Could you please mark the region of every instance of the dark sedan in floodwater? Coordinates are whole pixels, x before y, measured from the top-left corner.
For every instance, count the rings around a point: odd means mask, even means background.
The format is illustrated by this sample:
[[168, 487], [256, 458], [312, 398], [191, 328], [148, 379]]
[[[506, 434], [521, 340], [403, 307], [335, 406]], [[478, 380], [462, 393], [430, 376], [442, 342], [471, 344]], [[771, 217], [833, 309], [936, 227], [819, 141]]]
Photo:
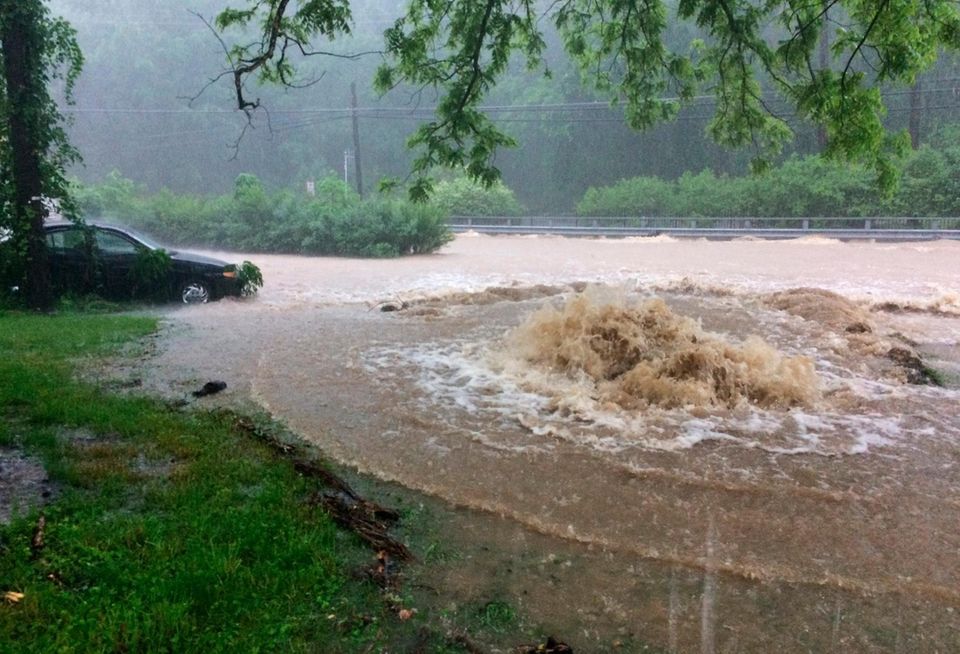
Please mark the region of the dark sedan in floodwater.
[[[108, 297], [130, 297], [139, 293], [174, 299], [188, 304], [203, 303], [229, 295], [241, 296], [245, 286], [238, 277], [238, 266], [213, 258], [197, 254], [166, 249], [131, 230], [110, 225], [94, 223], [50, 222], [45, 227], [53, 283], [58, 289], [82, 291], [94, 288]], [[161, 252], [169, 254], [169, 261]]]

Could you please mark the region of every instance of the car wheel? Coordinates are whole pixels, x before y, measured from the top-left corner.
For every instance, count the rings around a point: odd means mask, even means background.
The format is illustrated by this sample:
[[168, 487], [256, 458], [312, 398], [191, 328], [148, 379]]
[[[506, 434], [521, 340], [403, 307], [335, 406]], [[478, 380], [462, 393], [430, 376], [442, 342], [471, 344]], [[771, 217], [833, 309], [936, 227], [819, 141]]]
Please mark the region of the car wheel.
[[205, 282], [194, 280], [186, 283], [181, 287], [180, 294], [181, 301], [185, 304], [203, 304], [208, 302], [212, 297], [209, 286]]

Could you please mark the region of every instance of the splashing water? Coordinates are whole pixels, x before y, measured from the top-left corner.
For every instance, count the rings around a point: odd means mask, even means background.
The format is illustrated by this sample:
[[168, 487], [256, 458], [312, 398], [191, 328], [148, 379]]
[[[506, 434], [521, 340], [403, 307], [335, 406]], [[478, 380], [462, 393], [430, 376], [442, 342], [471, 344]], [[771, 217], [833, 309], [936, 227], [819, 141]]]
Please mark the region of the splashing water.
[[762, 407], [810, 406], [819, 396], [819, 386], [812, 359], [804, 356], [785, 357], [758, 337], [750, 337], [742, 344], [731, 343], [719, 335], [705, 332], [693, 319], [674, 313], [661, 298], [630, 305], [623, 299], [604, 298], [602, 290], [596, 289], [572, 297], [559, 310], [549, 304], [535, 313], [507, 337], [510, 358], [573, 376], [587, 375], [592, 388], [591, 395], [626, 409], [642, 409], [652, 405], [668, 408], [687, 407], [725, 407], [733, 409], [745, 401]]

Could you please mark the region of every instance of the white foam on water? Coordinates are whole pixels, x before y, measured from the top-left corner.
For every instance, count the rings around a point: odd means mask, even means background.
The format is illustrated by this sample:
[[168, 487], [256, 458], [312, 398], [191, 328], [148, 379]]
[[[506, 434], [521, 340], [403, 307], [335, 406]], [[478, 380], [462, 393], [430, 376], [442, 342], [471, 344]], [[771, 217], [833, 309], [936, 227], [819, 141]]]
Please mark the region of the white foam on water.
[[[440, 413], [459, 412], [465, 415], [450, 419], [452, 425], [482, 423], [495, 428], [474, 431], [464, 426], [471, 439], [493, 449], [518, 452], [528, 449], [549, 450], [555, 440], [609, 454], [636, 448], [679, 452], [709, 443], [755, 449], [779, 455], [809, 454], [827, 456], [866, 454], [878, 448], [893, 448], [907, 439], [952, 436], [925, 423], [913, 426], [904, 416], [875, 413], [853, 414], [824, 407], [782, 410], [746, 406], [704, 413], [690, 408], [664, 409], [652, 407], [640, 412], [624, 410], [591, 397], [586, 386], [575, 379], [543, 373], [521, 381], [505, 370], [492, 366], [490, 352], [497, 342], [422, 343], [408, 347], [375, 347], [365, 352], [364, 366], [383, 383], [405, 384], [412, 370], [419, 391], [418, 407]], [[840, 380], [844, 387], [870, 398], [907, 395], [911, 392], [951, 394], [938, 389], [898, 389], [890, 384], [852, 377]], [[520, 429], [534, 439], [528, 442], [514, 442]]]
[[925, 410], [924, 415], [910, 415], [910, 407], [932, 399], [935, 406], [949, 405], [952, 398], [960, 401], [960, 391], [906, 385], [894, 379], [876, 378], [869, 366], [849, 368], [861, 360], [851, 356], [849, 343], [832, 343], [830, 333], [801, 318], [782, 312], [764, 309], [751, 298], [710, 298], [703, 307], [746, 309], [785, 357], [803, 355], [813, 361], [822, 396], [803, 406], [759, 406], [741, 399], [735, 406], [659, 406], [649, 403], [639, 408], [619, 404], [604, 394], [596, 378], [581, 370], [558, 371], [529, 362], [498, 338], [490, 326], [455, 341], [373, 346], [363, 354], [363, 366], [381, 383], [404, 385], [412, 378], [418, 391], [414, 400], [420, 409], [450, 415], [447, 425], [469, 432], [476, 423], [488, 426], [479, 442], [492, 448], [517, 450], [524, 447], [552, 447], [551, 443], [562, 442], [604, 453], [615, 453], [637, 448], [678, 452], [705, 446], [749, 448], [777, 455], [860, 455], [901, 446], [921, 438], [960, 439], [960, 424]]

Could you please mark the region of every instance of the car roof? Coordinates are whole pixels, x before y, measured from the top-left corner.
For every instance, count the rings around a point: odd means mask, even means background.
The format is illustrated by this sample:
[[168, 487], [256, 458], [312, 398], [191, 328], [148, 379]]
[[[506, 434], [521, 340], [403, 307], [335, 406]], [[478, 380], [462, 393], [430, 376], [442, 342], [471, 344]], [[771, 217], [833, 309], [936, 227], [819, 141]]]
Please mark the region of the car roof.
[[44, 229], [59, 229], [80, 226], [87, 226], [106, 229], [110, 229], [125, 232], [129, 231], [122, 227], [98, 221], [85, 221], [81, 223], [68, 220], [47, 220], [44, 224]]

